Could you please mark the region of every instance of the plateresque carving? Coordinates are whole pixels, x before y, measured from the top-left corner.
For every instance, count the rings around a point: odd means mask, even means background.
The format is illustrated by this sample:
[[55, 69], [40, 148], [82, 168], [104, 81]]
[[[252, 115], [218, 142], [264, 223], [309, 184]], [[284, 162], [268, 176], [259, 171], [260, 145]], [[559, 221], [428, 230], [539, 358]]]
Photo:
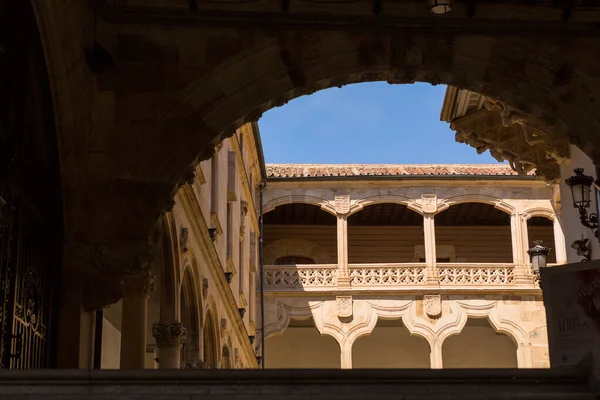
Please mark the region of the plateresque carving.
[[189, 228], [184, 227], [181, 229], [181, 233], [180, 244], [181, 252], [185, 254], [188, 250], [187, 246], [189, 241]]
[[441, 296], [439, 295], [424, 295], [424, 305], [425, 313], [431, 318], [435, 319], [441, 317], [442, 313]]
[[336, 213], [341, 214], [343, 215], [348, 213], [350, 209], [350, 196], [348, 195], [342, 195], [338, 196], [335, 196], [334, 201], [334, 205], [336, 212]]
[[353, 312], [353, 303], [352, 296], [337, 296], [336, 301], [337, 313], [339, 318], [347, 318], [352, 316]]
[[240, 206], [240, 233], [239, 238], [240, 242], [244, 240], [245, 234], [246, 229], [245, 224], [246, 217], [248, 213], [248, 203], [245, 201], [241, 201]]
[[154, 323], [152, 327], [152, 334], [156, 341], [158, 347], [171, 346], [176, 347], [181, 346], [187, 335], [187, 331], [181, 322], [173, 321], [171, 322], [164, 322]]
[[141, 295], [148, 296], [155, 288], [155, 281], [156, 277], [147, 269], [137, 269], [139, 270], [132, 271], [123, 276], [121, 283], [124, 296], [132, 296]]
[[438, 207], [437, 204], [437, 195], [435, 194], [423, 194], [421, 195], [422, 205], [422, 209], [424, 213], [429, 213], [433, 214], [433, 213], [437, 212]]
[[491, 155], [500, 162], [508, 161], [512, 169], [524, 176], [534, 170], [536, 175], [544, 177], [548, 182], [556, 182], [560, 177], [559, 164], [568, 160], [569, 153], [568, 142], [562, 139], [557, 139], [549, 136], [545, 133], [532, 127], [523, 115], [497, 101], [487, 99], [484, 103], [484, 108], [470, 113], [452, 121], [451, 128], [456, 131], [455, 140], [460, 143], [465, 143], [476, 149], [479, 154], [489, 149]]

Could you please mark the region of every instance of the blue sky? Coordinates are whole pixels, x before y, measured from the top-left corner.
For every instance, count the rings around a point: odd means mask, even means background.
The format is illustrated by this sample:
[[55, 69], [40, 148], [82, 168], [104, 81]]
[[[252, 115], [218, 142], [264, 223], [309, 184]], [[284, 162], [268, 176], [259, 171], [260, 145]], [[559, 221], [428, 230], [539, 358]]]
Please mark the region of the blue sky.
[[479, 155], [472, 147], [454, 142], [454, 133], [446, 122], [441, 122], [439, 117], [446, 87], [441, 85], [434, 86], [424, 83], [409, 85], [392, 85], [382, 82], [349, 85], [320, 91], [309, 96], [302, 96], [281, 107], [269, 110], [259, 121], [266, 163], [392, 163], [399, 164], [468, 163], [477, 164], [498, 162], [487, 153]]

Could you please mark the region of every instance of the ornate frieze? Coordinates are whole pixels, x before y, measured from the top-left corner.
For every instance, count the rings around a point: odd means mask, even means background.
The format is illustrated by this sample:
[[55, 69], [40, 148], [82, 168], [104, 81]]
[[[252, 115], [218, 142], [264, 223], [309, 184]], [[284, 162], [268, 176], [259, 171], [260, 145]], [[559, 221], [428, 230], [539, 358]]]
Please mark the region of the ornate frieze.
[[164, 322], [154, 323], [152, 327], [152, 334], [159, 348], [164, 347], [180, 347], [187, 336], [187, 331], [181, 322], [172, 321], [170, 322]]
[[491, 155], [500, 162], [508, 161], [512, 169], [522, 175], [526, 175], [535, 170], [535, 174], [542, 177], [550, 182], [556, 182], [560, 177], [559, 164], [568, 160], [569, 152], [568, 142], [562, 139], [553, 138], [538, 130], [533, 128], [522, 115], [498, 102], [486, 100], [485, 107], [453, 120], [451, 128], [456, 131], [455, 140], [460, 143], [465, 143], [476, 149], [479, 154], [489, 150]]

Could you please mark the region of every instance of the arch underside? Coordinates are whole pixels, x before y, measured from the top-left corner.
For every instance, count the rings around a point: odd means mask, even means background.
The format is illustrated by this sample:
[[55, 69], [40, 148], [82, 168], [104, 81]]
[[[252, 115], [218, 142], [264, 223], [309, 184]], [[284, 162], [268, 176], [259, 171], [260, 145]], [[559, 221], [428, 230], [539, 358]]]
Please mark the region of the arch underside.
[[331, 87], [366, 81], [386, 81], [390, 83], [411, 83], [418, 81], [457, 86], [501, 101], [517, 109], [537, 129], [557, 138], [566, 138], [594, 159], [600, 159], [596, 138], [600, 119], [594, 100], [600, 98], [600, 81], [596, 69], [598, 55], [588, 51], [600, 46], [597, 36], [545, 35], [523, 32], [522, 36], [510, 36], [500, 30], [476, 32], [472, 29], [375, 30], [348, 31], [315, 27], [308, 31], [291, 27], [269, 30], [253, 27], [230, 28], [99, 22], [96, 39], [113, 55], [117, 67], [93, 76], [79, 51], [92, 41], [93, 12], [82, 1], [66, 0], [59, 5], [41, 0], [34, 0], [52, 82], [62, 162], [63, 188], [67, 206], [65, 216], [68, 248], [75, 252], [102, 244], [110, 259], [119, 258], [117, 265], [133, 265], [148, 249], [159, 215], [164, 211], [187, 170], [201, 160], [211, 157], [216, 144], [246, 122], [256, 121], [263, 112], [299, 96]]

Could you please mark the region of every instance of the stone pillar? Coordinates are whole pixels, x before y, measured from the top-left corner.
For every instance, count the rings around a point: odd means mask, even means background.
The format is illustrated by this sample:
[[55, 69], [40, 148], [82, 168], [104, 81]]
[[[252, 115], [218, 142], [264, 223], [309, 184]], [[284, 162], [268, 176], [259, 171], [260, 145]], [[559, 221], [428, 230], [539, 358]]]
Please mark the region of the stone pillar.
[[559, 264], [566, 264], [567, 262], [566, 243], [564, 234], [559, 218], [555, 217], [553, 222], [554, 236], [555, 249], [554, 249], [556, 257], [556, 262]]
[[159, 350], [158, 355], [158, 363], [160, 369], [181, 369], [181, 350], [183, 342], [186, 338], [187, 332], [182, 323], [175, 321], [165, 322], [154, 323], [152, 329], [152, 334], [155, 339]]
[[147, 270], [138, 270], [123, 277], [122, 282], [123, 294], [122, 317], [121, 346], [120, 369], [145, 369], [147, 339], [147, 325], [148, 299], [150, 292], [154, 290], [155, 277]]
[[340, 345], [341, 369], [352, 369], [352, 345], [354, 344], [347, 341], [342, 342]]
[[435, 229], [434, 214], [427, 213], [423, 215], [425, 251], [425, 258], [427, 269], [426, 279], [428, 284], [439, 284], [439, 279], [436, 264], [436, 250]]
[[337, 286], [350, 287], [350, 281], [348, 265], [348, 253], [347, 230], [347, 217], [350, 207], [350, 197], [346, 195], [347, 196], [335, 196], [335, 207], [337, 215], [337, 256], [338, 269]]
[[528, 246], [524, 243], [525, 241], [524, 232], [526, 233], [526, 227], [524, 231], [523, 227], [527, 223], [523, 219], [521, 213], [515, 213], [511, 215], [511, 236], [513, 259], [513, 263], [516, 265], [523, 265], [526, 260], [524, 257]]
[[430, 357], [430, 368], [433, 369], [442, 369], [443, 367], [442, 347], [442, 343], [436, 340], [431, 346]]
[[533, 368], [533, 364], [531, 348], [531, 343], [519, 343], [517, 350], [517, 363], [519, 369], [526, 368]]

